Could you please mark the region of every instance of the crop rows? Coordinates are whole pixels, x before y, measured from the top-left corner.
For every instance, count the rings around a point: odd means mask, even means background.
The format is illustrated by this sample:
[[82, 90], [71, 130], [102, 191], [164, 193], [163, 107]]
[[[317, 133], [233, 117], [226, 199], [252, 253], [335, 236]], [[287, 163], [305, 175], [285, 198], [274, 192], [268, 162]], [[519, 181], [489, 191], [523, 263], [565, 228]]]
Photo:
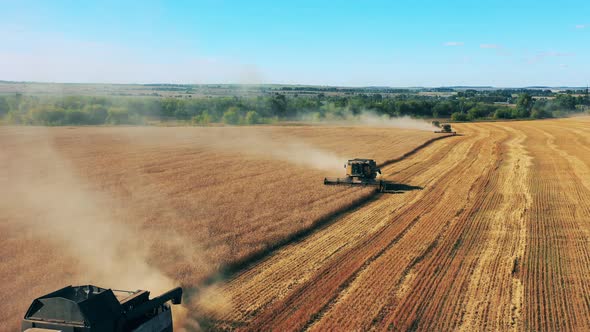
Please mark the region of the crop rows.
[[587, 330], [590, 313], [589, 241], [590, 201], [590, 160], [588, 152], [588, 121], [584, 118], [573, 120], [463, 125], [458, 129], [465, 135], [436, 142], [414, 155], [384, 169], [385, 176], [401, 183], [424, 187], [419, 191], [409, 191], [399, 195], [382, 195], [375, 200], [349, 213], [331, 225], [294, 244], [276, 251], [271, 257], [220, 285], [223, 296], [231, 300], [232, 309], [226, 312], [210, 312], [211, 326], [219, 329], [306, 330], [466, 330]]

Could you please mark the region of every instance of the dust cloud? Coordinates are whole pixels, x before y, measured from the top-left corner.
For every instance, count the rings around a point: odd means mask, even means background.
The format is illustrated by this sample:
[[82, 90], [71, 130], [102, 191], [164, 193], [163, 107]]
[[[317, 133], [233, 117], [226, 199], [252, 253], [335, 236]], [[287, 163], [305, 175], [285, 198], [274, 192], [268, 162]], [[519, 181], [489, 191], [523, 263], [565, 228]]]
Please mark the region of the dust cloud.
[[292, 138], [285, 141], [276, 141], [271, 138], [249, 133], [249, 135], [243, 135], [238, 142], [227, 142], [227, 148], [236, 148], [240, 151], [260, 155], [267, 156], [273, 159], [285, 161], [295, 165], [325, 171], [332, 171], [336, 169], [340, 169], [343, 159], [334, 153], [308, 144], [302, 141], [298, 141]]
[[429, 122], [425, 120], [413, 118], [409, 116], [391, 117], [386, 114], [380, 115], [372, 111], [366, 110], [354, 115], [352, 112], [346, 112], [336, 117], [319, 118], [312, 115], [306, 115], [300, 118], [301, 121], [314, 124], [348, 126], [363, 126], [379, 128], [394, 128], [427, 131], [433, 131], [437, 129]]
[[274, 136], [269, 128], [235, 127], [200, 127], [193, 130], [176, 130], [169, 128], [175, 133], [165, 132], [155, 133], [147, 128], [134, 128], [125, 133], [128, 139], [135, 143], [147, 146], [160, 145], [188, 146], [234, 153], [239, 153], [286, 162], [299, 166], [329, 172], [340, 171], [345, 158], [331, 151], [316, 146], [297, 137], [288, 136], [283, 133]]
[[[201, 127], [190, 131], [179, 130], [171, 134], [155, 134], [151, 131], [135, 128], [127, 133], [129, 139], [141, 144], [151, 145], [174, 144], [184, 144], [196, 147], [249, 154], [287, 162], [299, 166], [314, 169], [336, 175], [341, 173], [342, 165], [346, 158], [330, 150], [324, 149], [311, 144], [300, 138], [287, 136], [283, 133], [279, 136], [274, 136], [271, 130], [249, 127]], [[394, 128], [427, 131], [438, 130], [432, 124], [424, 120], [412, 118], [408, 116], [397, 117], [381, 116], [369, 110], [356, 115], [348, 113], [338, 118], [316, 120], [311, 115], [297, 119], [305, 123], [340, 126], [360, 126], [378, 128]]]
[[358, 122], [363, 125], [374, 127], [386, 127], [405, 129], [410, 129], [426, 131], [433, 131], [437, 129], [430, 123], [424, 120], [416, 119], [409, 116], [395, 117], [390, 117], [386, 115], [380, 116], [374, 113], [370, 112], [362, 112], [358, 117]]
[[92, 189], [59, 154], [52, 146], [52, 138], [45, 128], [37, 128], [33, 134], [23, 134], [15, 141], [4, 143], [27, 147], [11, 149], [12, 154], [0, 153], [0, 165], [5, 168], [0, 176], [0, 183], [3, 188], [0, 192], [0, 207], [20, 229], [25, 229], [35, 238], [47, 240], [62, 251], [65, 257], [70, 257], [75, 259], [80, 268], [74, 280], [63, 280], [68, 284], [75, 282], [95, 284], [102, 287], [131, 290], [142, 289], [149, 290], [155, 295], [172, 288], [177, 285], [173, 281], [149, 263], [146, 239], [140, 238], [131, 226], [116, 222], [118, 217], [111, 212], [116, 203], [105, 195]]
[[[233, 149], [243, 152], [269, 156], [274, 159], [286, 161], [296, 165], [329, 172], [340, 171], [343, 163], [346, 159], [331, 151], [319, 148], [294, 137], [289, 137], [280, 139], [258, 132], [253, 132], [238, 128], [233, 128], [232, 133], [218, 136], [209, 144], [226, 149]], [[408, 116], [397, 117], [381, 116], [371, 111], [364, 111], [357, 115], [347, 114], [341, 119], [333, 120], [323, 120], [315, 121], [303, 118], [304, 122], [344, 126], [362, 126], [378, 128], [394, 128], [427, 131], [438, 130], [432, 124], [424, 120], [412, 118]]]

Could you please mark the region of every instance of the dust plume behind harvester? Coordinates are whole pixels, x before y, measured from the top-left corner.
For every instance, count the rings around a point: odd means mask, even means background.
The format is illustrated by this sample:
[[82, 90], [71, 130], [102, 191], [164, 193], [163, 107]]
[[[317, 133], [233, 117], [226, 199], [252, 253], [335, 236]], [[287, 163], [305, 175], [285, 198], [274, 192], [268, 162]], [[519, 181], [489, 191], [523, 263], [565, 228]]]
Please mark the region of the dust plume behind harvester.
[[442, 133], [456, 135], [456, 132], [452, 130], [451, 124], [447, 123], [443, 123], [442, 125], [439, 121], [432, 121], [432, 124], [436, 127], [441, 129], [439, 130], [433, 131], [436, 133]]
[[106, 289], [91, 285], [68, 286], [38, 298], [33, 301], [26, 313], [22, 322], [22, 332], [46, 332], [57, 331], [86, 332], [173, 332], [171, 307], [168, 303], [181, 304], [182, 290], [179, 286], [155, 298], [149, 299], [150, 292], [145, 290], [129, 291]]
[[375, 160], [358, 158], [349, 160], [344, 166], [346, 170], [346, 178], [324, 178], [324, 185], [335, 185], [358, 186], [376, 186], [381, 193], [385, 190], [386, 182], [377, 178], [377, 176], [381, 174], [381, 170], [377, 166]]

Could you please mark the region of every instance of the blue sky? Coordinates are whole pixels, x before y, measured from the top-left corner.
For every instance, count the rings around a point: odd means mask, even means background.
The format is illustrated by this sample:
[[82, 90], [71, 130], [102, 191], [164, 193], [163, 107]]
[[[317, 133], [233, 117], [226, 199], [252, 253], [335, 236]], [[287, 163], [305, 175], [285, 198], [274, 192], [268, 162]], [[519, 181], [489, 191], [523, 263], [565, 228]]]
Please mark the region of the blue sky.
[[16, 80], [57, 82], [168, 83], [280, 83], [355, 86], [420, 86], [487, 85], [500, 86], [557, 85], [584, 86], [590, 82], [590, 0], [558, 1], [286, 1], [34, 1], [0, 0], [0, 80]]

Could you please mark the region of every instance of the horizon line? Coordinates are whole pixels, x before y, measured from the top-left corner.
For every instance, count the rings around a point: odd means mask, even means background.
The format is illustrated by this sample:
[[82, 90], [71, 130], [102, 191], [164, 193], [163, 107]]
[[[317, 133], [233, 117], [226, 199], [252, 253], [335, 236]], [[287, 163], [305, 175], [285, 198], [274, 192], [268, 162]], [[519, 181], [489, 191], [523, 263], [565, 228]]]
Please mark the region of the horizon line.
[[147, 83], [127, 82], [123, 83], [107, 82], [64, 82], [42, 81], [27, 81], [5, 80], [0, 80], [0, 84], [54, 84], [71, 85], [75, 84], [82, 85], [166, 85], [196, 86], [205, 85], [244, 86], [287, 86], [310, 87], [354, 88], [360, 89], [379, 88], [402, 89], [424, 89], [447, 88], [484, 88], [507, 89], [521, 89], [528, 88], [532, 89], [551, 88], [586, 88], [589, 86], [577, 85], [537, 85], [515, 86], [474, 85], [455, 85], [423, 86], [398, 86], [376, 85], [340, 85], [318, 84], [292, 83], [207, 83], [177, 83], [153, 82]]

